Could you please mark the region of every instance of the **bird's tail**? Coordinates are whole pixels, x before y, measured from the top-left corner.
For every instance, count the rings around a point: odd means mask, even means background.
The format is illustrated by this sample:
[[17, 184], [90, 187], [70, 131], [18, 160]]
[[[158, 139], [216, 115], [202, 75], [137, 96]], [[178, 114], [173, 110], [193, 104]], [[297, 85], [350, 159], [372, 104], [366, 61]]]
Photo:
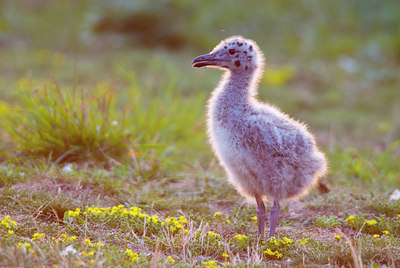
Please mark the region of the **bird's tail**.
[[330, 191], [329, 187], [320, 181], [318, 181], [318, 187], [319, 191], [323, 194], [329, 193]]

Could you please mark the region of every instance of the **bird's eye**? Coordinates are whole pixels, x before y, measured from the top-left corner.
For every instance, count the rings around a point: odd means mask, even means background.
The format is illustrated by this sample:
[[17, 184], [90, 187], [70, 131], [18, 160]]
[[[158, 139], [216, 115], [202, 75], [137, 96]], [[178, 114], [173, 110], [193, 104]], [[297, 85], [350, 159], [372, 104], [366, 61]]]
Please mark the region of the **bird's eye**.
[[229, 51], [229, 55], [230, 53], [231, 55], [235, 54], [235, 49], [229, 49], [228, 53]]

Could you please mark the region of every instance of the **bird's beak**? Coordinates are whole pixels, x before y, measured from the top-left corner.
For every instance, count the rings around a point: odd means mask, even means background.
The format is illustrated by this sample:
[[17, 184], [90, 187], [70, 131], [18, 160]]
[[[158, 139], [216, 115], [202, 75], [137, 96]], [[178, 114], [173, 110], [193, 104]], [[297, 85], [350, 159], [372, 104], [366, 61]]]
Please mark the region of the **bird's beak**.
[[209, 54], [207, 54], [196, 57], [192, 62], [192, 67], [196, 67], [211, 66], [209, 65], [213, 66], [220, 65], [217, 63], [221, 60], [217, 58], [215, 54], [211, 53]]

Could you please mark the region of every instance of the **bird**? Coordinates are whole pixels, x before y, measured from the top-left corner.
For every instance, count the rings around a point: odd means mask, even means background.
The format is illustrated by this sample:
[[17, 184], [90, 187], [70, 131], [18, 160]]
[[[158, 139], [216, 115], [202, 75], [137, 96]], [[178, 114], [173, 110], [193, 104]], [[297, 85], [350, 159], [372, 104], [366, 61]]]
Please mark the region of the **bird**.
[[274, 236], [279, 217], [281, 201], [300, 198], [308, 193], [313, 186], [318, 184], [321, 178], [327, 173], [328, 163], [323, 152], [319, 150], [314, 137], [305, 124], [294, 119], [272, 104], [260, 101], [257, 97], [258, 85], [263, 73], [264, 65], [264, 56], [256, 42], [238, 35], [234, 35], [220, 42], [210, 53], [196, 57], [192, 62], [192, 67], [201, 67], [205, 66], [221, 69], [225, 71], [219, 84], [212, 92], [207, 105], [207, 131], [210, 144], [219, 162], [226, 171], [228, 179], [242, 196], [257, 206], [257, 222], [259, 235], [263, 240], [267, 216], [264, 202], [272, 202], [269, 219], [269, 239]]

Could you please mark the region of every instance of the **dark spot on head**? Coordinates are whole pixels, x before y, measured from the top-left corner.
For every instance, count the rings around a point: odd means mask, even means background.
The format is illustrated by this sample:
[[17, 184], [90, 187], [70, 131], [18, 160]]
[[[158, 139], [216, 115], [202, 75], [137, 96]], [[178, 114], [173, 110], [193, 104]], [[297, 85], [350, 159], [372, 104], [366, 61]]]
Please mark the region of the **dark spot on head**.
[[247, 67], [246, 65], [245, 70], [248, 70], [248, 66]]
[[224, 46], [225, 49], [227, 49], [227, 46]]
[[236, 58], [240, 56], [238, 55], [240, 54], [236, 55]]
[[253, 46], [251, 44], [249, 48], [250, 50], [251, 52], [253, 50]]
[[238, 43], [238, 46], [242, 46], [244, 44], [242, 43]]
[[247, 55], [247, 51], [243, 51], [245, 55], [246, 53]]
[[233, 55], [235, 53], [235, 49], [229, 49], [228, 53], [229, 51], [229, 54]]
[[238, 68], [241, 64], [239, 60], [236, 60], [235, 63], [235, 64]]

